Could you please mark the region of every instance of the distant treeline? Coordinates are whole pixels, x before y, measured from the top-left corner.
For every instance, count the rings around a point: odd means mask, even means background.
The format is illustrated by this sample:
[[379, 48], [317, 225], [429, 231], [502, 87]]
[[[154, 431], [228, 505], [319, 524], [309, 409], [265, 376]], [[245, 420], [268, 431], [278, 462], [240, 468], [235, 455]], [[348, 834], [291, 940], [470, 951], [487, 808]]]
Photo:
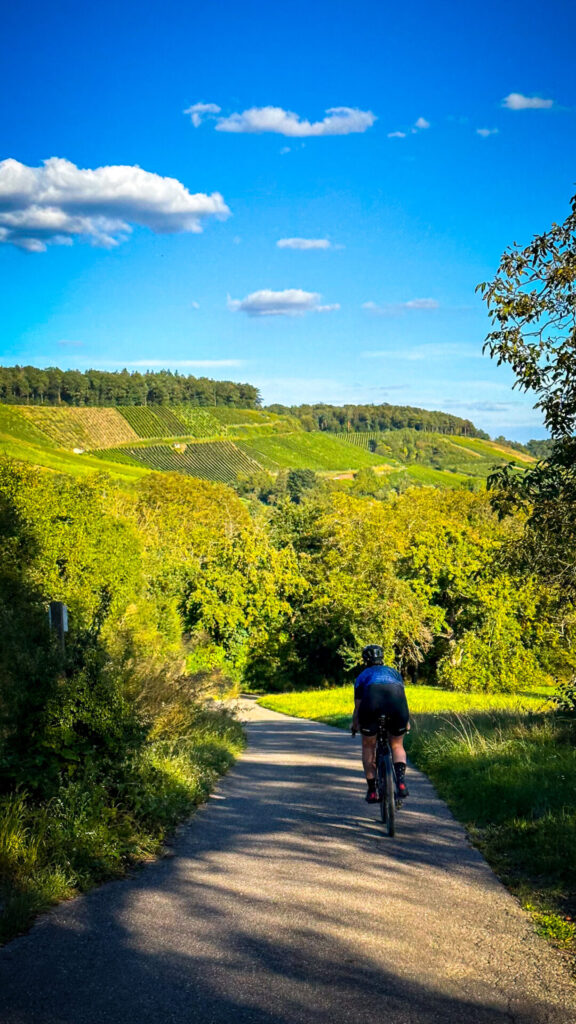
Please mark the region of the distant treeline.
[[542, 440], [531, 440], [527, 443], [526, 447], [530, 454], [540, 460], [545, 460], [549, 458], [552, 453], [554, 442], [550, 439], [544, 439]]
[[405, 428], [489, 439], [489, 435], [476, 427], [471, 421], [438, 411], [431, 411], [408, 406], [396, 406], [385, 403], [380, 405], [348, 405], [338, 406], [322, 404], [293, 406], [273, 405], [267, 407], [271, 412], [291, 415], [299, 417], [305, 430], [348, 431], [354, 432], [375, 431], [385, 431]]
[[220, 405], [245, 408], [259, 408], [261, 403], [258, 389], [251, 385], [180, 374], [166, 371], [139, 373], [126, 370], [111, 372], [91, 369], [83, 372], [76, 370], [62, 370], [53, 366], [43, 370], [32, 366], [0, 367], [0, 401], [9, 404], [63, 405], [74, 406], [130, 406], [191, 404], [201, 406]]

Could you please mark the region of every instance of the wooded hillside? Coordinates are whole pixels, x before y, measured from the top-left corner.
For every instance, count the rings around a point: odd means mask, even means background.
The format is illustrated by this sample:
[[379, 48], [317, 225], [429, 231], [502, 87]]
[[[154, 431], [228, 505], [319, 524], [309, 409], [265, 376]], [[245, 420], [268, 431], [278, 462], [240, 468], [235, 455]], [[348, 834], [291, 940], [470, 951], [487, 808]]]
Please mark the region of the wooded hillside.
[[476, 427], [471, 421], [441, 411], [431, 411], [409, 406], [398, 406], [385, 403], [378, 405], [349, 404], [340, 406], [319, 403], [313, 405], [285, 406], [276, 404], [269, 406], [270, 411], [294, 416], [299, 419], [306, 430], [323, 430], [337, 432], [347, 431], [351, 432], [382, 431], [410, 428], [423, 431], [463, 435], [472, 437], [489, 438], [488, 434]]

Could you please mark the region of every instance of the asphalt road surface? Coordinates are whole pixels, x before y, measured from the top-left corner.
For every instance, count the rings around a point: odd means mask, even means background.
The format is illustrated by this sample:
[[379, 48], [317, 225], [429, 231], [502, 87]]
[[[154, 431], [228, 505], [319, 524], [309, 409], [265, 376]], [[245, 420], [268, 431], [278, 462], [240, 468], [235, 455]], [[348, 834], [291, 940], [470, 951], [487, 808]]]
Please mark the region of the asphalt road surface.
[[0, 1022], [6, 1024], [305, 1024], [545, 1024], [575, 1024], [576, 989], [561, 958], [536, 937], [529, 919], [505, 891], [423, 776], [410, 772], [411, 797], [399, 815], [397, 838], [384, 836], [376, 808], [364, 804], [359, 741], [339, 730], [275, 714], [242, 701], [250, 739], [247, 752], [204, 808], [176, 836], [170, 856], [153, 863], [126, 880], [108, 884], [45, 915], [29, 933], [0, 950]]

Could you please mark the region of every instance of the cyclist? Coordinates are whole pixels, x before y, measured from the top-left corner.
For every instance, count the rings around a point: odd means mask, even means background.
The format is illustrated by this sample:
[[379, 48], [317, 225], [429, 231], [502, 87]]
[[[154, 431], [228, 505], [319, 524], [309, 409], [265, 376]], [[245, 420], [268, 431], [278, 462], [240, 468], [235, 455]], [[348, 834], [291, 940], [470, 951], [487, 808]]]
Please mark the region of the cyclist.
[[368, 803], [378, 802], [375, 777], [376, 773], [375, 760], [378, 719], [383, 715], [387, 716], [389, 723], [389, 737], [400, 800], [409, 796], [405, 781], [406, 761], [403, 739], [410, 727], [408, 706], [402, 678], [396, 670], [383, 664], [383, 650], [379, 645], [371, 644], [362, 649], [362, 657], [365, 667], [355, 680], [355, 703], [352, 725], [352, 735], [359, 731], [362, 735], [362, 760], [368, 787], [366, 797]]

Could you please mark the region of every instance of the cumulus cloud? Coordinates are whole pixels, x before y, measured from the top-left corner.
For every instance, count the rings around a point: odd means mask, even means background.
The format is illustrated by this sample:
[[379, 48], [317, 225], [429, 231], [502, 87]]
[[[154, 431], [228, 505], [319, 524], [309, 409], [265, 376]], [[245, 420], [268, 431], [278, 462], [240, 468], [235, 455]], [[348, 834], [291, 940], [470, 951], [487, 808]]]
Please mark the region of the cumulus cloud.
[[339, 309], [339, 304], [323, 305], [321, 301], [322, 296], [318, 293], [310, 292], [299, 289], [288, 289], [281, 291], [275, 291], [264, 289], [250, 294], [241, 300], [228, 299], [228, 308], [234, 312], [239, 311], [244, 312], [250, 316], [296, 316], [311, 312], [327, 312]]
[[[242, 112], [216, 118], [216, 130], [221, 132], [254, 134], [273, 133], [289, 137], [314, 137], [336, 135], [345, 135], [364, 132], [374, 124], [376, 117], [372, 112], [344, 106], [329, 108], [321, 121], [312, 122], [302, 118], [296, 113], [273, 106], [253, 107]], [[220, 108], [213, 104], [195, 104], [185, 112], [191, 114], [193, 124], [197, 127], [206, 115], [207, 108], [211, 108], [208, 112], [210, 116], [220, 112]]]
[[189, 114], [193, 125], [197, 127], [207, 118], [218, 114], [221, 112], [221, 108], [216, 104], [199, 102], [186, 109], [183, 114]]
[[309, 250], [327, 250], [335, 247], [328, 239], [317, 239], [297, 238], [286, 238], [278, 240], [276, 244], [278, 248], [285, 249], [300, 250], [304, 251]]
[[416, 298], [400, 303], [379, 304], [373, 301], [367, 301], [362, 304], [362, 309], [377, 315], [396, 315], [401, 314], [406, 311], [416, 310], [423, 311], [430, 311], [439, 308], [439, 301], [433, 298]]
[[9, 243], [31, 252], [44, 252], [49, 244], [73, 244], [74, 239], [85, 237], [94, 245], [113, 247], [128, 237], [134, 224], [144, 226], [158, 233], [201, 232], [204, 220], [209, 217], [226, 218], [230, 212], [220, 193], [193, 194], [178, 180], [148, 172], [137, 166], [106, 166], [93, 169], [80, 169], [68, 160], [52, 157], [39, 167], [29, 167], [13, 159], [0, 161], [0, 242]]
[[387, 133], [387, 137], [391, 139], [402, 139], [406, 138], [408, 134], [416, 134], [431, 127], [430, 126], [430, 122], [423, 117], [419, 117], [414, 123], [409, 131], [402, 131], [398, 130]]
[[495, 128], [491, 129], [487, 128], [478, 128], [475, 133], [484, 138], [494, 135], [499, 133], [499, 129]]
[[502, 100], [502, 106], [508, 109], [514, 110], [535, 109], [549, 109], [553, 107], [554, 103], [553, 99], [547, 99], [537, 96], [533, 96], [529, 97], [519, 93], [511, 93]]

